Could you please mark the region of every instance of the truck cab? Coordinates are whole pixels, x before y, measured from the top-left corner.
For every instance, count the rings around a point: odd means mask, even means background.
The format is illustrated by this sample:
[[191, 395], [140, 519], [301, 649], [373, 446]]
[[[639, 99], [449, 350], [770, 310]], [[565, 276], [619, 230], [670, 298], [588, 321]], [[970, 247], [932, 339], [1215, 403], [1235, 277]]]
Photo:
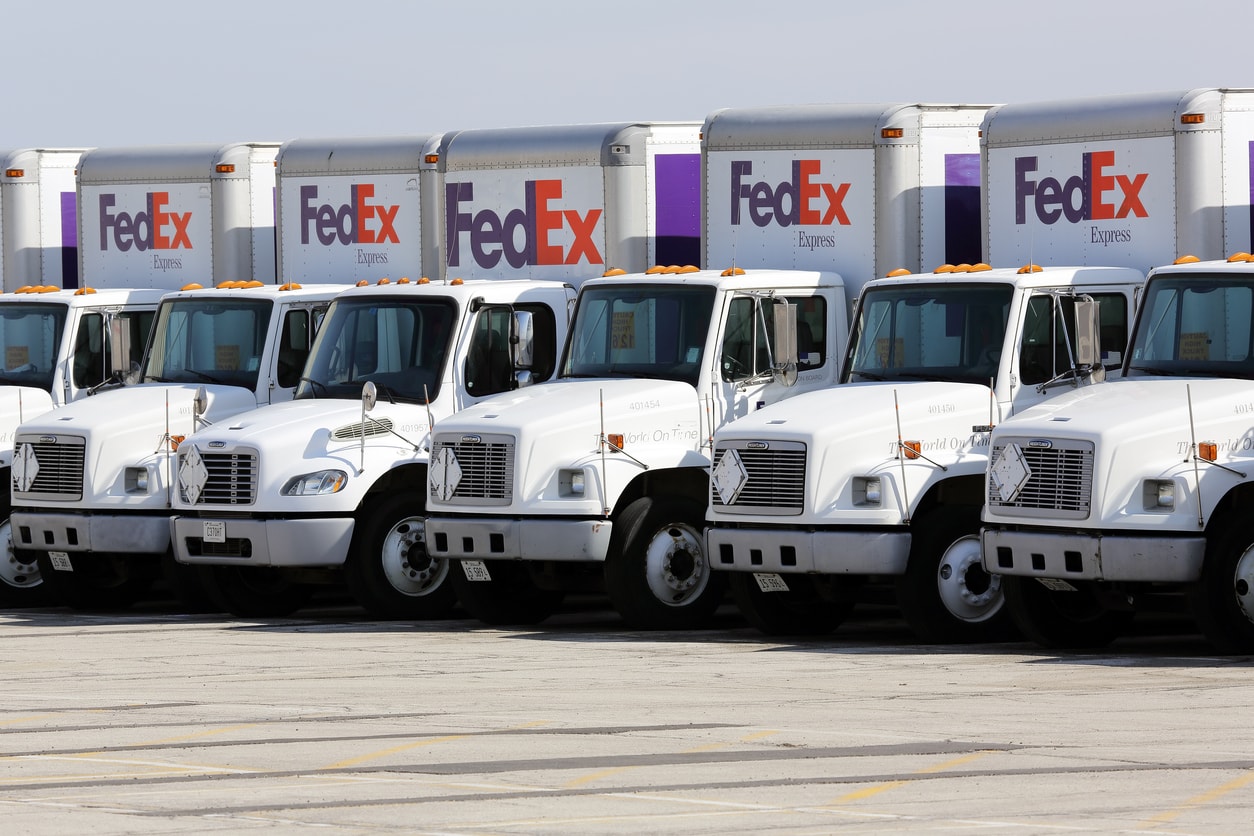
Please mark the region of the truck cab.
[[88, 608], [118, 606], [132, 602], [164, 569], [173, 574], [168, 521], [174, 487], [173, 454], [181, 440], [198, 428], [259, 405], [290, 399], [295, 391], [318, 323], [340, 286], [265, 285], [259, 282], [228, 282], [213, 288], [189, 287], [162, 297], [135, 385], [107, 392], [24, 421], [17, 430], [14, 451], [11, 526], [14, 552], [26, 566], [37, 562], [41, 580], [67, 605]]
[[576, 291], [565, 283], [528, 280], [453, 280], [445, 282], [380, 282], [344, 291], [330, 308], [293, 401], [247, 411], [190, 435], [179, 447], [172, 536], [176, 560], [201, 567], [206, 588], [221, 607], [244, 616], [287, 614], [303, 604], [318, 583], [344, 582], [359, 604], [379, 618], [431, 618], [447, 615], [456, 602], [447, 563], [426, 554], [424, 524], [425, 489], [432, 428], [451, 415], [490, 396], [525, 387], [553, 376]]
[[[18, 426], [64, 405], [122, 383], [142, 357], [142, 350], [163, 291], [80, 288], [74, 291], [43, 285], [22, 287], [11, 293], [0, 294], [0, 339], [4, 365], [0, 377], [0, 478], [10, 484], [15, 436]], [[42, 587], [39, 570], [28, 554], [22, 555], [12, 549], [9, 523], [10, 495], [6, 489], [0, 504], [0, 536], [4, 550], [0, 557], [0, 605], [32, 605], [47, 602], [47, 590]], [[121, 352], [113, 352], [114, 334], [122, 334]]]
[[429, 474], [427, 537], [431, 555], [458, 562], [452, 574], [463, 607], [486, 623], [534, 623], [548, 616], [567, 591], [594, 589], [606, 591], [614, 607], [630, 622], [654, 627], [700, 624], [720, 602], [724, 590], [710, 573], [702, 536], [711, 435], [718, 426], [776, 401], [835, 383], [839, 348], [845, 340], [848, 305], [841, 276], [815, 271], [753, 270], [702, 270], [674, 267], [641, 274], [612, 275], [583, 283], [556, 381], [495, 397], [461, 412], [436, 426]]
[[1191, 611], [1206, 638], [1222, 653], [1254, 653], [1254, 516], [1254, 436], [1252, 432], [1254, 359], [1254, 263], [1242, 252], [1226, 260], [1200, 261], [1192, 256], [1150, 271], [1120, 379], [1086, 393], [1068, 393], [1004, 422], [992, 432], [982, 539], [983, 564], [1001, 583], [1011, 615], [1027, 637], [1047, 647], [1086, 648], [1102, 646], [1122, 634], [1135, 612], [1180, 603]]
[[729, 578], [734, 599], [751, 623], [772, 634], [817, 634], [836, 629], [856, 601], [877, 586], [889, 586], [915, 634], [923, 641], [964, 641], [994, 635], [1003, 621], [1000, 589], [982, 572], [978, 536], [989, 433], [1005, 416], [1096, 380], [1117, 366], [1135, 291], [1144, 277], [1131, 268], [996, 268], [979, 264], [950, 266], [928, 274], [895, 274], [865, 284], [858, 302], [841, 385], [786, 400], [721, 427], [715, 432], [709, 498], [707, 544], [712, 570]]

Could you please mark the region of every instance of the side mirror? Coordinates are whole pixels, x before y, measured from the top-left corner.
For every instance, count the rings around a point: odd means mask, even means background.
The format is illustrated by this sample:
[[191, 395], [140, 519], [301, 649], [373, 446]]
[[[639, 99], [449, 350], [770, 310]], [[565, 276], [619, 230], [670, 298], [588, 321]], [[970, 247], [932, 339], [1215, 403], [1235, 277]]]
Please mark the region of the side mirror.
[[377, 402], [377, 387], [373, 381], [368, 381], [363, 384], [361, 396], [362, 404], [364, 412], [369, 412], [373, 410]]
[[1076, 361], [1080, 371], [1087, 371], [1092, 382], [1099, 382], [1105, 379], [1105, 371], [1101, 361], [1100, 334], [1100, 315], [1099, 304], [1091, 299], [1079, 299], [1075, 303], [1076, 331]]
[[514, 311], [512, 328], [513, 332], [511, 336], [512, 364], [515, 370], [526, 370], [532, 368], [534, 361], [534, 329], [533, 314], [525, 311]]
[[208, 399], [207, 392], [204, 386], [199, 386], [193, 400], [193, 413], [196, 418], [202, 418], [207, 411], [208, 407]]
[[774, 361], [772, 372], [774, 381], [789, 388], [797, 383], [798, 348], [796, 322], [796, 306], [792, 303], [781, 301], [773, 305], [773, 320], [774, 332], [772, 350]]
[[131, 333], [127, 322], [110, 315], [107, 326], [109, 338], [109, 368], [114, 372], [123, 373], [131, 368]]

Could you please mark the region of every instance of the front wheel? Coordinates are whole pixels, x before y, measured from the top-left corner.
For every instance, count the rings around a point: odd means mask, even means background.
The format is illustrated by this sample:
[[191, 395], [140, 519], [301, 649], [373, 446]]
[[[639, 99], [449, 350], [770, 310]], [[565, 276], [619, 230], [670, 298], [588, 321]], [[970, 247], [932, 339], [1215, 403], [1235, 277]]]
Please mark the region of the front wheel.
[[37, 559], [38, 552], [14, 549], [9, 520], [4, 519], [0, 527], [0, 607], [25, 607], [44, 606], [54, 602], [48, 585], [44, 583]]
[[468, 614], [487, 625], [496, 626], [520, 625], [529, 626], [540, 623], [556, 611], [564, 597], [563, 592], [539, 588], [533, 580], [527, 563], [520, 561], [488, 560], [465, 562], [455, 561], [449, 573], [457, 597]]
[[373, 616], [384, 619], [427, 619], [448, 616], [458, 599], [451, 583], [449, 561], [433, 558], [426, 549], [424, 502], [421, 494], [409, 492], [386, 498], [364, 516], [345, 569], [345, 579], [354, 598]]
[[243, 618], [283, 617], [292, 614], [307, 604], [314, 592], [311, 585], [294, 581], [284, 570], [268, 567], [255, 567], [220, 565], [203, 565], [198, 567], [203, 590], [218, 609]]
[[1190, 587], [1190, 605], [1202, 633], [1216, 649], [1225, 654], [1245, 654], [1254, 652], [1254, 521], [1245, 518], [1230, 527], [1216, 538], [1209, 538], [1201, 579]]
[[988, 574], [983, 568], [979, 532], [979, 507], [938, 507], [917, 518], [912, 526], [911, 547], [906, 573], [897, 580], [897, 597], [903, 616], [919, 640], [935, 643], [959, 643], [1004, 639], [1011, 621], [1005, 611], [1000, 576]]
[[[818, 636], [830, 634], [847, 618], [855, 605], [851, 590], [843, 589], [844, 584], [834, 576], [783, 575], [774, 583], [762, 584], [753, 573], [730, 572], [729, 584], [733, 599], [749, 623], [765, 634], [776, 636]], [[784, 588], [775, 588], [780, 582]]]
[[127, 609], [143, 598], [151, 587], [155, 573], [144, 571], [145, 567], [129, 556], [105, 553], [68, 553], [71, 570], [55, 569], [49, 552], [39, 552], [37, 557], [40, 574], [55, 600], [75, 610], [90, 611], [103, 611]]
[[1133, 617], [1132, 610], [1110, 609], [1092, 582], [1045, 580], [1023, 576], [1003, 576], [1003, 588], [1008, 612], [1026, 638], [1048, 648], [1071, 649], [1092, 649], [1104, 647], [1122, 634]]
[[610, 552], [604, 568], [607, 592], [614, 607], [630, 623], [641, 627], [670, 629], [697, 627], [707, 622], [721, 602], [725, 591], [725, 579], [712, 571], [704, 545], [704, 506], [688, 499], [643, 497], [629, 504], [614, 525]]

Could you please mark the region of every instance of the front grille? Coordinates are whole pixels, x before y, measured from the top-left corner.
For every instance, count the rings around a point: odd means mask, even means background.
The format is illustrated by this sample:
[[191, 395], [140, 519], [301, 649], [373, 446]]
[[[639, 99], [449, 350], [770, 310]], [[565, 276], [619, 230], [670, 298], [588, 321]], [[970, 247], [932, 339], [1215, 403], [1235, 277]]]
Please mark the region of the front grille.
[[[38, 498], [61, 500], [79, 500], [83, 494], [85, 459], [85, 439], [80, 437], [57, 436], [55, 441], [43, 441], [37, 440], [19, 441], [15, 447], [15, 465], [13, 471], [13, 489], [15, 493]], [[34, 472], [34, 478], [26, 477], [26, 484], [19, 476]], [[19, 458], [26, 464], [23, 468], [16, 465]]]
[[1031, 446], [1028, 439], [1006, 439], [1002, 440], [992, 448], [990, 461], [995, 463], [1008, 444], [1016, 442], [1023, 460], [1032, 473], [1015, 496], [1003, 502], [994, 487], [992, 480], [988, 480], [988, 505], [1003, 514], [1041, 517], [1056, 516], [1068, 519], [1084, 519], [1090, 514], [1093, 474], [1094, 446], [1092, 442], [1049, 439], [1050, 447]]
[[725, 505], [717, 489], [711, 481], [711, 501], [714, 506], [723, 508], [731, 513], [800, 514], [804, 509], [807, 449], [804, 443], [774, 441], [767, 443], [752, 441], [728, 441], [721, 444], [714, 454], [713, 468], [717, 469], [727, 451], [733, 449], [739, 457], [747, 478], [732, 502]]
[[[200, 451], [200, 457], [208, 474], [197, 501], [196, 505], [247, 505], [255, 503], [258, 481], [258, 455], [254, 450], [239, 450], [228, 453], [221, 453]], [[181, 490], [181, 497], [184, 502], [188, 501], [186, 491]], [[180, 467], [184, 460], [180, 454]]]
[[196, 556], [229, 557], [247, 558], [252, 556], [252, 545], [250, 540], [245, 538], [227, 538], [224, 543], [206, 542], [201, 537], [188, 537], [185, 541], [189, 555]]
[[479, 441], [448, 440], [435, 442], [433, 460], [441, 456], [441, 451], [450, 449], [460, 471], [460, 476], [450, 500], [478, 500], [482, 504], [508, 504], [512, 499], [514, 471], [515, 444], [512, 438], [503, 437], [491, 438], [484, 437]]

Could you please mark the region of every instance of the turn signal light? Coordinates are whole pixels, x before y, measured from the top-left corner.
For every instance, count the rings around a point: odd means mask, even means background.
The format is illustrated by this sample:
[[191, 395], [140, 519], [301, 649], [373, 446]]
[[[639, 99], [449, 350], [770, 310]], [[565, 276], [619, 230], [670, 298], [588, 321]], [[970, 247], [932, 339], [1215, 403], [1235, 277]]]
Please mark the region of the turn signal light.
[[921, 449], [921, 441], [902, 441], [903, 452], [906, 459], [916, 459], [920, 457]]
[[1212, 462], [1216, 461], [1218, 449], [1216, 442], [1202, 442], [1198, 444], [1198, 455], [1201, 459]]

